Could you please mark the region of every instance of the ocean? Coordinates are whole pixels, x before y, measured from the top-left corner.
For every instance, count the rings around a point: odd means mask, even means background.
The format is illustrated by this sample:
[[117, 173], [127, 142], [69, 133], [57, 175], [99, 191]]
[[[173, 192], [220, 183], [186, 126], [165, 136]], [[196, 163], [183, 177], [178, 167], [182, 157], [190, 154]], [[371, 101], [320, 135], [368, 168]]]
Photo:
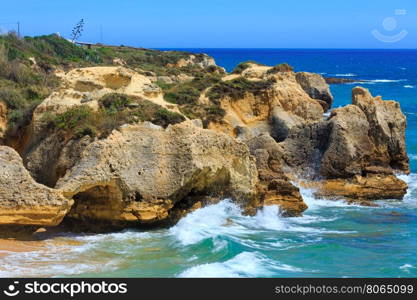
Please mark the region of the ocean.
[[335, 98], [334, 108], [351, 103], [351, 89], [357, 84], [369, 89], [373, 95], [382, 95], [384, 99], [399, 101], [408, 123], [406, 138], [412, 173], [400, 177], [409, 183], [408, 193], [403, 201], [379, 201], [379, 207], [364, 207], [349, 205], [342, 201], [331, 201], [314, 198], [309, 190], [302, 189], [303, 196], [309, 207], [302, 218], [277, 218], [278, 207], [267, 207], [252, 217], [242, 215], [241, 210], [228, 199], [191, 213], [171, 228], [143, 232], [132, 230], [106, 234], [61, 234], [43, 242], [42, 247], [33, 251], [0, 253], [0, 277], [36, 276], [69, 277], [73, 276], [102, 277], [417, 277], [417, 129], [417, 50], [341, 50], [249, 49], [180, 49], [195, 52], [204, 52], [216, 59], [217, 64], [231, 71], [239, 62], [253, 60], [269, 65], [287, 62], [298, 71], [316, 72], [331, 77], [344, 77], [363, 79], [363, 83], [332, 85], [331, 90]]

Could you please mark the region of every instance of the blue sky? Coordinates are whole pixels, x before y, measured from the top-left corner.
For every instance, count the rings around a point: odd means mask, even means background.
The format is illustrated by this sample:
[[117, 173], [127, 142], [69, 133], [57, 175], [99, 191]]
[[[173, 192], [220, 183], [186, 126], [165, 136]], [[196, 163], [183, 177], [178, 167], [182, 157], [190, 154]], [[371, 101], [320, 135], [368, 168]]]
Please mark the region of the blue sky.
[[[149, 1], [119, 0], [115, 1], [105, 0], [30, 0], [8, 1], [2, 0], [0, 15], [0, 29], [13, 28], [14, 25], [1, 23], [20, 21], [23, 35], [37, 35], [58, 32], [67, 37], [79, 19], [84, 18], [86, 23], [85, 32], [81, 40], [91, 42], [101, 42], [100, 26], [103, 32], [103, 41], [107, 43], [159, 48], [163, 47], [192, 48], [206, 47], [217, 48], [417, 48], [417, 0], [351, 0], [347, 1], [327, 0], [308, 1], [304, 0], [238, 0], [215, 0], [203, 1], [193, 0]], [[394, 43], [383, 42], [372, 34], [373, 29], [388, 38], [407, 33], [405, 37]]]

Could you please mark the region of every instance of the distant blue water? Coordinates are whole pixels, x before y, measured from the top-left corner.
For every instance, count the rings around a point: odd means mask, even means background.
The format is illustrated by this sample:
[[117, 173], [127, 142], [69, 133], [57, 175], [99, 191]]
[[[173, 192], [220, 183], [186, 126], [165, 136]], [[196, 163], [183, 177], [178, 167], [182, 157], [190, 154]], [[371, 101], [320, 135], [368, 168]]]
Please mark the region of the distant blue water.
[[[227, 200], [191, 213], [170, 229], [144, 232], [129, 230], [119, 233], [95, 235], [81, 235], [57, 237], [47, 241], [46, 249], [23, 254], [16, 253], [0, 259], [0, 276], [74, 276], [173, 277], [417, 277], [417, 50], [301, 50], [217, 49], [184, 49], [189, 51], [206, 53], [214, 57], [218, 64], [230, 71], [241, 61], [253, 60], [270, 65], [286, 62], [295, 67], [296, 71], [322, 72], [326, 77], [347, 74], [353, 78], [370, 80], [363, 85], [375, 95], [380, 94], [385, 98], [399, 101], [408, 121], [407, 144], [413, 174], [400, 177], [409, 183], [409, 191], [403, 201], [379, 201], [380, 207], [364, 207], [348, 205], [342, 201], [332, 201], [314, 198], [309, 190], [302, 190], [303, 197], [309, 208], [301, 218], [279, 218], [276, 207], [265, 208], [253, 217], [242, 215], [239, 208]], [[352, 85], [331, 85], [336, 107], [350, 103]]]

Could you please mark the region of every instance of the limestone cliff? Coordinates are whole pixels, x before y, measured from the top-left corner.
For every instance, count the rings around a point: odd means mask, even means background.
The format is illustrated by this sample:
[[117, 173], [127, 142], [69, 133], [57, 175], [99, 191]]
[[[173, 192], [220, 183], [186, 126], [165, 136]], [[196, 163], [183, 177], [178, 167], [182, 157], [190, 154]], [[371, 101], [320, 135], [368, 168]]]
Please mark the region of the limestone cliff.
[[205, 201], [215, 196], [232, 197], [247, 207], [252, 206], [256, 195], [257, 172], [255, 162], [245, 145], [224, 134], [200, 128], [190, 121], [163, 129], [150, 123], [123, 126], [119, 131], [114, 131], [107, 139], [95, 142], [86, 147], [79, 162], [62, 178], [58, 182], [56, 188], [64, 191], [64, 195], [74, 199], [75, 203], [69, 215], [71, 218], [88, 221], [94, 220], [117, 224], [129, 223], [133, 225], [139, 223], [152, 223], [164, 221], [200, 201]]
[[58, 225], [68, 212], [73, 202], [72, 200], [64, 197], [61, 191], [49, 188], [35, 182], [23, 165], [22, 160], [16, 151], [6, 146], [0, 146], [0, 225], [28, 225], [51, 226]]
[[[409, 166], [405, 146], [406, 120], [397, 102], [374, 97], [365, 89], [358, 87], [352, 90], [352, 104], [332, 110], [333, 97], [322, 75], [304, 72], [295, 72], [286, 64], [271, 67], [253, 63], [243, 63], [228, 75], [206, 55], [177, 55], [174, 51], [151, 53], [157, 62], [151, 72], [140, 64], [131, 69], [132, 58], [122, 58], [112, 63], [120, 66], [96, 66], [55, 72], [60, 79], [60, 86], [36, 107], [19, 141], [9, 141], [19, 152], [22, 158], [8, 147], [0, 147], [0, 224], [50, 226], [59, 224], [65, 216], [65, 222], [86, 230], [132, 226], [156, 226], [170, 224], [191, 210], [230, 196], [250, 214], [267, 205], [278, 205], [283, 216], [297, 216], [307, 209], [297, 185], [313, 188], [318, 196], [370, 205], [377, 199], [402, 199], [408, 186], [396, 177], [396, 173], [409, 173]], [[7, 108], [0, 103], [0, 130], [7, 122]]]

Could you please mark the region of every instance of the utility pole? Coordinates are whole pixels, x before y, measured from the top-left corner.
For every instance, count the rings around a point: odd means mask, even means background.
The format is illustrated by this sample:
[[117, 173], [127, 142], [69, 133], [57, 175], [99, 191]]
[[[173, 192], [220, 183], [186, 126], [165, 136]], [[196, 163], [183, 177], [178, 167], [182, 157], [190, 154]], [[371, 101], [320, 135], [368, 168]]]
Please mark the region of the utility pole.
[[18, 30], [17, 31], [19, 39], [21, 37], [20, 30], [20, 23], [18, 20], [17, 25]]

